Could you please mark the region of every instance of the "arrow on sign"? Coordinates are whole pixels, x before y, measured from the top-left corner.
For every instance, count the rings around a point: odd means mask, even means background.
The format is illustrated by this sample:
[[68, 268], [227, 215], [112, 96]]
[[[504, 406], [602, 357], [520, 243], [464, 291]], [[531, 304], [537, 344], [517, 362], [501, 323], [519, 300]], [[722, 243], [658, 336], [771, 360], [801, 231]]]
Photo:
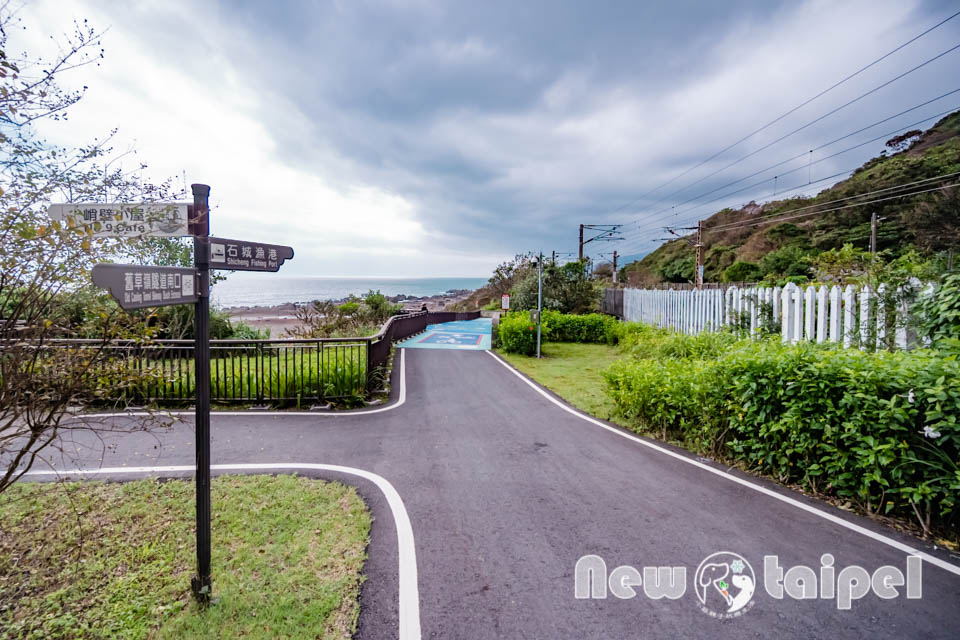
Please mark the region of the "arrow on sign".
[[294, 252], [293, 247], [256, 242], [209, 237], [210, 251], [209, 256], [210, 268], [231, 270], [276, 272], [285, 261], [293, 258]]
[[112, 264], [96, 264], [92, 270], [92, 279], [96, 285], [109, 291], [112, 296], [124, 310], [192, 303], [198, 301], [197, 270], [192, 268]]

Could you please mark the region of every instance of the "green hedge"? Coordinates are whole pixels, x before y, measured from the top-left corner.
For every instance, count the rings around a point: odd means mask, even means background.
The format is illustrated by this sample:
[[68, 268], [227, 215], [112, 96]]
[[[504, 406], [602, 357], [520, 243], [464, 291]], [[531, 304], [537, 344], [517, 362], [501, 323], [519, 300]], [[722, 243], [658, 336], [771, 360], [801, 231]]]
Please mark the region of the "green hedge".
[[[506, 313], [501, 317], [497, 326], [497, 344], [508, 353], [517, 353], [529, 356], [533, 356], [536, 352], [537, 330], [536, 324], [530, 321], [529, 312], [523, 311]], [[541, 334], [545, 333], [549, 325], [545, 320], [541, 328]]]
[[612, 341], [611, 337], [615, 332], [614, 325], [618, 324], [617, 320], [611, 316], [595, 313], [579, 315], [565, 314], [555, 311], [543, 311], [544, 322], [550, 329], [544, 332], [546, 341], [559, 342], [592, 343], [607, 343]]
[[[634, 350], [642, 356], [619, 362], [605, 372], [609, 392], [622, 414], [636, 422], [637, 426], [683, 442], [695, 450], [740, 461], [748, 468], [809, 489], [854, 502], [867, 511], [917, 518], [926, 530], [933, 520], [956, 529], [955, 499], [960, 488], [960, 368], [956, 356], [930, 351], [872, 353], [806, 344], [786, 346], [774, 341], [735, 341], [731, 338], [677, 335], [654, 337], [647, 335]], [[664, 351], [694, 356], [662, 355]], [[718, 352], [718, 343], [727, 342]]]

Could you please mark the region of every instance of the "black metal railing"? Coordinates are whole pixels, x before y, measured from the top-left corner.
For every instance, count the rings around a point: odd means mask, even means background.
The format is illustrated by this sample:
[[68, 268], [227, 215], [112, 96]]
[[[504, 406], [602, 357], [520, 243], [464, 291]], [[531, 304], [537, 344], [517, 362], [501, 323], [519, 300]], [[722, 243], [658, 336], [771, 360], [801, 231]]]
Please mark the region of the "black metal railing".
[[[277, 406], [298, 406], [365, 396], [384, 387], [393, 343], [422, 331], [430, 324], [477, 318], [480, 312], [417, 312], [391, 317], [376, 335], [366, 337], [262, 340], [211, 340], [211, 399], [214, 403], [263, 404]], [[96, 397], [114, 402], [188, 404], [195, 398], [194, 340], [156, 340], [148, 342], [59, 339], [42, 342], [41, 349], [68, 349], [96, 351], [95, 363], [84, 375], [89, 386], [100, 390]], [[104, 388], [116, 393], [103, 393]]]

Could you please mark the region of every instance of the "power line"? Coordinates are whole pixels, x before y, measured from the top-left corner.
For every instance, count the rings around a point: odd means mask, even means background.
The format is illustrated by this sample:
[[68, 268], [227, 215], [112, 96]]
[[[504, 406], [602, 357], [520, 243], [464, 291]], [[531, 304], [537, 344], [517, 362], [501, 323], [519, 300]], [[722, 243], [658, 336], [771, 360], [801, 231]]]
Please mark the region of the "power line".
[[780, 218], [757, 220], [741, 223], [735, 227], [727, 227], [723, 229], [711, 228], [707, 231], [725, 230], [729, 230], [733, 228], [741, 228], [763, 224], [781, 222], [835, 211], [887, 201], [905, 197], [908, 197], [950, 188], [960, 186], [959, 182], [947, 185], [943, 185], [929, 189], [902, 194], [895, 195], [884, 198], [850, 204], [825, 210], [809, 212], [804, 214], [787, 216]]
[[[835, 211], [856, 206], [860, 206], [934, 191], [956, 185], [949, 185], [918, 191], [913, 191], [884, 198], [855, 203], [835, 208], [821, 209], [800, 215], [792, 215], [798, 212], [813, 209], [879, 194], [923, 185], [932, 181], [952, 178], [960, 176], [960, 171], [958, 171], [884, 188], [799, 208], [786, 212], [773, 213], [746, 221], [742, 221], [705, 228], [706, 232], [723, 231], [775, 222]], [[666, 230], [680, 238], [684, 238], [673, 232], [677, 230], [694, 230], [696, 227], [673, 227]], [[644, 238], [635, 236], [630, 243], [636, 243]], [[780, 216], [791, 216], [787, 219]]]
[[935, 56], [881, 84], [803, 125], [726, 165], [698, 179], [684, 187], [669, 194], [654, 203], [655, 205], [667, 198], [704, 181], [709, 178], [730, 168], [813, 125], [885, 87], [931, 63], [940, 58], [960, 48], [959, 43]]
[[[922, 124], [958, 110], [958, 106], [888, 132], [811, 162], [804, 166], [798, 167], [779, 174], [780, 178], [820, 163], [887, 137]], [[882, 123], [952, 94], [960, 91], [958, 88], [926, 102], [857, 130], [816, 147], [812, 151], [817, 151]], [[722, 195], [684, 210], [670, 217], [673, 218], [759, 186], [771, 180], [770, 177]], [[801, 157], [808, 152], [771, 166], [685, 201], [681, 205], [738, 183], [744, 180]], [[843, 171], [780, 191], [781, 196], [794, 191], [848, 174], [854, 171], [859, 167], [854, 167]], [[650, 219], [666, 211], [664, 209], [657, 212], [651, 212], [634, 221], [639, 232], [639, 223]]]
[[[684, 201], [673, 206], [680, 206], [684, 205], [755, 176], [803, 157], [885, 122], [943, 98], [954, 93], [960, 92], [960, 87], [933, 99], [867, 126], [793, 157], [770, 166]], [[778, 174], [778, 178], [806, 169], [835, 157], [922, 124], [958, 110], [958, 106], [888, 132], [816, 160], [811, 160], [805, 165]], [[678, 216], [719, 200], [760, 185], [772, 179], [768, 178], [742, 189], [728, 193], [677, 213], [673, 213], [672, 217]], [[668, 209], [661, 209], [652, 215], [658, 215], [665, 213]]]
[[[920, 185], [937, 180], [940, 180], [960, 176], [960, 171], [918, 180], [911, 182], [853, 195], [825, 202], [814, 204], [791, 210], [790, 213], [807, 210], [838, 203], [850, 200]], [[710, 230], [719, 230], [728, 227], [734, 227], [739, 225], [739, 223], [728, 223], [710, 227]], [[764, 218], [776, 217], [779, 213], [754, 218], [755, 221]]]
[[959, 15], [960, 11], [958, 11], [900, 45], [817, 94], [733, 143], [724, 148], [692, 167], [683, 172], [612, 211], [611, 215], [628, 207], [654, 192], [672, 183], [761, 132], [855, 77], [897, 52], [923, 37]]

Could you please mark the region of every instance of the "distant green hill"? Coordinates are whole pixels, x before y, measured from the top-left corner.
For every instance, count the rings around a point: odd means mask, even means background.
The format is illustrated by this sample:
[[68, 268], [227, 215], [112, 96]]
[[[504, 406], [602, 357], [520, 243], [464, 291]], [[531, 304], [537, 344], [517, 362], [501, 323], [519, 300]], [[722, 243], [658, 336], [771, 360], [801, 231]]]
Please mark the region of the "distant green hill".
[[[957, 247], [960, 237], [960, 188], [950, 189], [826, 212], [822, 211], [852, 203], [848, 201], [829, 204], [837, 200], [960, 171], [960, 110], [946, 117], [925, 132], [911, 132], [887, 143], [893, 153], [884, 153], [870, 160], [848, 178], [812, 197], [798, 197], [758, 204], [751, 203], [738, 210], [723, 209], [705, 220], [705, 282], [799, 279], [810, 275], [807, 257], [848, 244], [865, 249], [869, 244], [871, 214], [876, 212], [882, 220], [878, 227], [878, 249], [896, 256], [913, 248], [930, 257]], [[624, 267], [627, 280], [632, 285], [646, 285], [665, 282], [691, 282], [694, 275], [694, 251], [685, 240], [673, 240], [664, 244], [643, 258]], [[960, 175], [914, 187], [917, 191], [960, 181]], [[872, 200], [898, 194], [898, 189], [862, 198]], [[747, 226], [721, 227], [735, 223], [754, 223]]]

